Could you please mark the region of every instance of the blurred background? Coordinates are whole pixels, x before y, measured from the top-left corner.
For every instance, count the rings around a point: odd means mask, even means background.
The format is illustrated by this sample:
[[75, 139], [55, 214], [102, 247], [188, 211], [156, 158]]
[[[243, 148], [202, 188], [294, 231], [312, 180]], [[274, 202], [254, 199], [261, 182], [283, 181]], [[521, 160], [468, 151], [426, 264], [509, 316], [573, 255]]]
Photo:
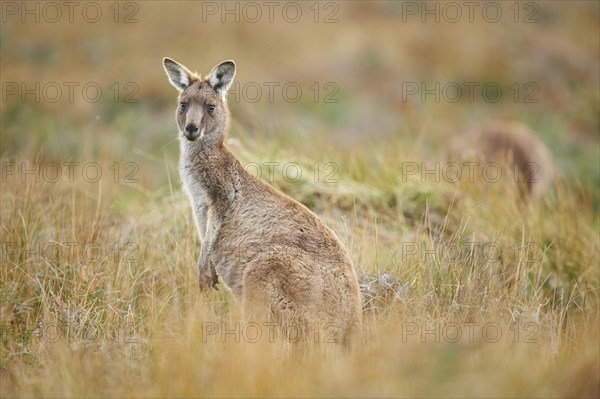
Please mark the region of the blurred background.
[[[520, 120], [530, 126], [553, 151], [561, 175], [579, 180], [593, 192], [598, 189], [599, 91], [599, 5], [595, 2], [483, 2], [468, 6], [461, 3], [383, 2], [264, 3], [172, 2], [83, 3], [76, 7], [14, 2], [3, 2], [1, 36], [3, 97], [1, 105], [3, 157], [32, 154], [43, 147], [43, 156], [90, 156], [101, 147], [137, 162], [144, 153], [177, 157], [173, 120], [177, 94], [166, 80], [160, 60], [166, 55], [205, 75], [223, 59], [235, 59], [238, 69], [230, 105], [236, 126], [251, 135], [258, 132], [273, 136], [328, 137], [341, 147], [360, 147], [383, 143], [395, 136], [404, 136], [408, 145], [419, 146], [419, 157], [433, 155], [448, 138], [492, 119]], [[149, 175], [163, 176], [160, 171]]]

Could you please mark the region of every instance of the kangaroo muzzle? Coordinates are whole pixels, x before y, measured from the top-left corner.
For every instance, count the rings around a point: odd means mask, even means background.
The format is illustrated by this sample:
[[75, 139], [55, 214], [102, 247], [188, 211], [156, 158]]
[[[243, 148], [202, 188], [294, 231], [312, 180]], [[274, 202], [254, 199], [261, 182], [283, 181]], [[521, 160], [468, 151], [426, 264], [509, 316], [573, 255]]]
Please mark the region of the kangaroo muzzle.
[[199, 126], [195, 124], [187, 124], [183, 133], [186, 138], [190, 141], [194, 141], [200, 137], [203, 132], [203, 128], [201, 132], [201, 130]]

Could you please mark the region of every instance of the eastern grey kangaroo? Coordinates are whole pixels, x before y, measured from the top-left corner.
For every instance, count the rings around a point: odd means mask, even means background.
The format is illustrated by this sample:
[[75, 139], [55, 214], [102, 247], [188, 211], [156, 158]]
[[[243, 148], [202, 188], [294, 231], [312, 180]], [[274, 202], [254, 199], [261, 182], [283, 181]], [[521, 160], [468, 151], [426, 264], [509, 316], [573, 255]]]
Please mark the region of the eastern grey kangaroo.
[[202, 245], [202, 251], [198, 264], [200, 289], [205, 291], [217, 286], [219, 275], [240, 304], [245, 318], [254, 321], [270, 320], [280, 323], [296, 323], [306, 332], [315, 326], [336, 331], [333, 336], [329, 330], [327, 336], [335, 337], [338, 342], [347, 343], [362, 332], [362, 307], [357, 277], [348, 253], [333, 231], [308, 208], [248, 173], [224, 142], [229, 126], [230, 116], [225, 97], [235, 75], [236, 69], [234, 61], [225, 61], [219, 64], [204, 78], [168, 57], [163, 62], [169, 81], [179, 92], [179, 103], [175, 114], [180, 133], [180, 173], [184, 188], [190, 198]]
[[491, 162], [510, 167], [505, 170], [507, 176], [517, 184], [523, 197], [538, 201], [546, 195], [552, 184], [554, 176], [554, 167], [551, 153], [541, 140], [525, 125], [518, 122], [494, 121], [487, 123], [476, 130], [459, 136], [452, 140], [447, 147], [447, 160], [452, 161], [475, 161], [483, 163]]

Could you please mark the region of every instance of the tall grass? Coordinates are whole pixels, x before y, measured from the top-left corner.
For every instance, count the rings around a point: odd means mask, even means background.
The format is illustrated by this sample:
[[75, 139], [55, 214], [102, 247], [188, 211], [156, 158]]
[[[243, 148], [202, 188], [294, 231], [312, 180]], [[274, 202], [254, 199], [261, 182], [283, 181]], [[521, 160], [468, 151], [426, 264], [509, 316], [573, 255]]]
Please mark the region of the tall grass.
[[[239, 318], [239, 310], [227, 291], [216, 292], [206, 298], [197, 293], [195, 263], [200, 250], [187, 201], [175, 184], [165, 196], [137, 191], [126, 205], [116, 206], [126, 187], [106, 179], [95, 185], [86, 182], [24, 183], [10, 176], [2, 191], [2, 330], [2, 396], [164, 396], [296, 396], [300, 395], [375, 396], [418, 395], [447, 396], [511, 395], [526, 396], [597, 394], [597, 373], [598, 245], [591, 207], [583, 207], [574, 189], [559, 183], [555, 195], [544, 204], [522, 204], [517, 196], [488, 196], [481, 202], [481, 187], [461, 190], [449, 184], [432, 185], [427, 195], [414, 197], [423, 184], [391, 174], [377, 168], [401, 169], [400, 161], [391, 159], [384, 165], [362, 165], [356, 153], [353, 165], [342, 173], [333, 193], [308, 177], [306, 182], [291, 183], [279, 176], [273, 183], [313, 205], [347, 243], [361, 276], [393, 275], [392, 285], [370, 283], [375, 293], [366, 307], [365, 347], [344, 355], [324, 357], [318, 351], [289, 357], [282, 346], [254, 343]], [[285, 151], [277, 151], [277, 159], [286, 159]], [[349, 175], [366, 176], [364, 180], [354, 180]], [[177, 179], [171, 165], [166, 173]], [[370, 174], [388, 181], [370, 179]]]

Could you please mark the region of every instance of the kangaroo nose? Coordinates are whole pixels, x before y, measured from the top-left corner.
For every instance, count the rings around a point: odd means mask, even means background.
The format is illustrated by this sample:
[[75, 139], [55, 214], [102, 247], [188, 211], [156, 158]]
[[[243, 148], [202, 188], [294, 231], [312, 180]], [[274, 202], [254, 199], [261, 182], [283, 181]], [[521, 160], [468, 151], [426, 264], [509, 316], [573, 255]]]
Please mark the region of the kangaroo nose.
[[188, 140], [192, 141], [196, 140], [199, 136], [199, 126], [193, 123], [189, 123], [191, 124], [186, 125], [184, 135]]
[[193, 124], [189, 124], [185, 127], [185, 131], [190, 134], [192, 134], [197, 133], [199, 129], [197, 125]]

